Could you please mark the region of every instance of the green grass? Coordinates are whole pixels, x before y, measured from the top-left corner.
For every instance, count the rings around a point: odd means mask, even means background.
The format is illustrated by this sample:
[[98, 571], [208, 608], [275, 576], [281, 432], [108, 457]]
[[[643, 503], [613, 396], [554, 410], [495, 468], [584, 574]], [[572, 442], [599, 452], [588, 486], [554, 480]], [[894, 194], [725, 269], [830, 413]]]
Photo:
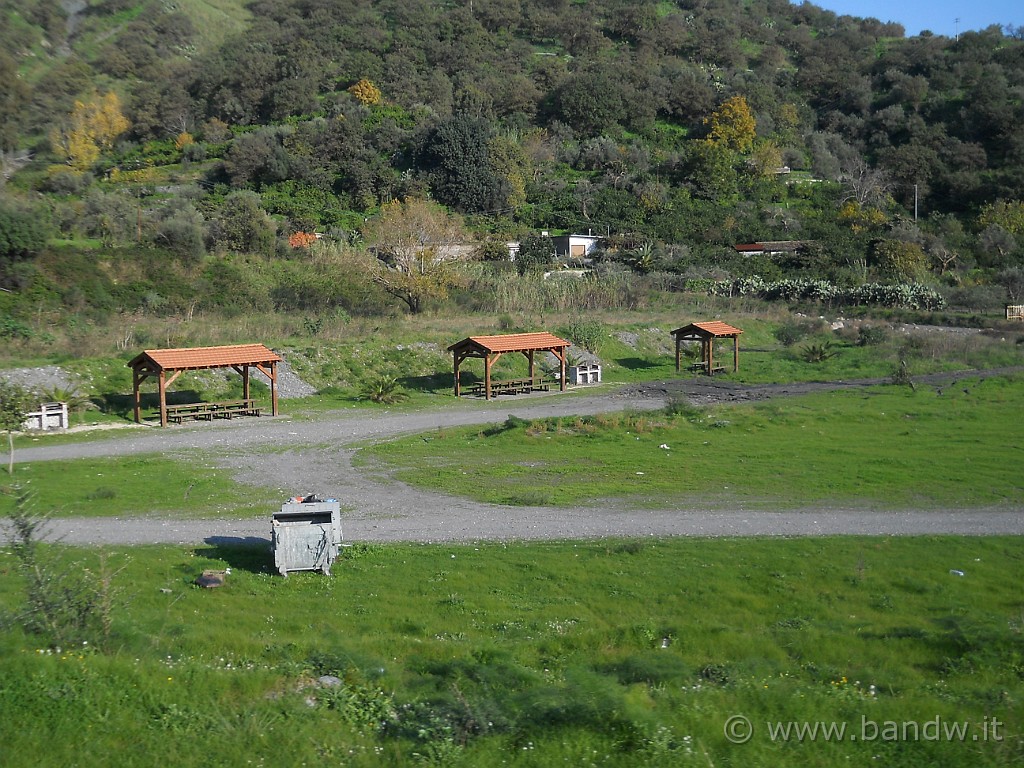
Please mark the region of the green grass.
[[433, 433], [366, 447], [359, 460], [385, 462], [402, 481], [493, 503], [571, 505], [616, 498], [626, 507], [664, 507], [687, 503], [798, 507], [813, 505], [879, 506], [884, 508], [1018, 504], [1024, 499], [1024, 484], [1020, 470], [1024, 449], [1018, 419], [1024, 408], [1024, 378], [964, 380], [942, 388], [881, 386], [855, 391], [838, 391], [749, 405], [718, 406], [703, 410], [685, 407], [676, 417], [664, 413], [616, 414], [523, 422], [517, 419], [489, 428], [440, 429]]
[[[154, 259], [147, 265], [147, 279], [169, 287], [167, 315], [122, 316], [101, 324], [88, 317], [34, 311], [23, 319], [34, 335], [0, 349], [0, 362], [5, 368], [52, 363], [81, 378], [84, 390], [112, 418], [131, 419], [131, 377], [124, 363], [142, 349], [261, 342], [284, 354], [297, 374], [321, 394], [300, 406], [350, 407], [366, 382], [392, 375], [410, 395], [410, 408], [452, 400], [452, 363], [446, 346], [471, 335], [542, 329], [564, 334], [571, 323], [540, 317], [481, 314], [352, 319], [341, 313], [245, 313], [231, 317], [205, 316], [184, 323], [179, 313], [184, 311], [171, 294], [189, 287], [189, 278], [161, 273], [165, 261]], [[860, 347], [852, 327], [839, 334], [820, 330], [788, 348], [774, 338], [777, 327], [794, 322], [781, 310], [758, 305], [756, 314], [733, 310], [722, 300], [693, 296], [675, 300], [697, 303], [645, 313], [593, 313], [587, 317], [602, 331], [597, 350], [607, 384], [657, 380], [692, 375], [675, 371], [671, 329], [701, 317], [718, 316], [742, 329], [739, 372], [723, 374], [724, 381], [744, 383], [780, 382], [891, 376], [903, 359], [914, 376], [937, 371], [1024, 365], [1024, 346], [1017, 331], [1006, 327], [997, 334], [954, 335], [940, 333], [911, 337], [888, 331], [882, 344]], [[227, 399], [240, 377], [207, 372], [182, 376], [171, 388], [177, 397]], [[117, 285], [96, 280], [131, 268], [121, 261], [107, 263], [97, 272], [95, 259], [63, 260], [57, 261], [83, 290], [117, 291]], [[496, 364], [496, 378], [519, 378], [527, 372], [524, 355], [503, 355]], [[820, 364], [806, 363], [799, 352], [803, 345], [831, 340], [836, 355]], [[483, 362], [470, 360], [462, 367], [464, 384], [483, 377]], [[151, 413], [157, 387], [149, 382], [142, 390]], [[716, 358], [731, 363], [731, 344], [719, 344]], [[0, 313], [11, 298], [0, 292]]]
[[181, 517], [249, 516], [260, 513], [278, 495], [269, 490], [239, 485], [232, 480], [230, 472], [213, 468], [201, 461], [190, 461], [165, 455], [154, 454], [128, 457], [16, 463], [13, 476], [7, 475], [5, 463], [0, 476], [0, 515], [8, 513], [13, 507], [18, 493], [31, 493], [33, 508], [50, 516], [68, 517], [170, 515]]
[[[0, 636], [0, 735], [6, 766], [80, 766], [151, 765], [173, 753], [175, 766], [252, 765], [780, 766], [898, 765], [1012, 766], [1024, 760], [1024, 604], [1020, 592], [1024, 556], [1016, 538], [973, 538], [605, 541], [447, 546], [355, 546], [335, 565], [333, 577], [294, 572], [287, 580], [271, 573], [272, 558], [265, 548], [153, 547], [103, 550], [118, 595], [108, 638], [56, 650], [12, 624]], [[836, 722], [860, 734], [863, 722], [970, 723], [968, 740], [771, 741], [767, 722]], [[12, 556], [0, 554], [0, 608], [15, 610], [23, 600]], [[99, 551], [58, 548], [43, 550], [77, 571], [98, 569]], [[749, 744], [729, 744], [722, 731], [729, 716], [748, 716], [756, 729]], [[190, 586], [202, 569], [233, 566], [226, 588], [207, 591]], [[993, 717], [1002, 722], [1001, 740], [972, 741]], [[332, 692], [315, 686], [316, 677], [336, 674], [345, 684]]]

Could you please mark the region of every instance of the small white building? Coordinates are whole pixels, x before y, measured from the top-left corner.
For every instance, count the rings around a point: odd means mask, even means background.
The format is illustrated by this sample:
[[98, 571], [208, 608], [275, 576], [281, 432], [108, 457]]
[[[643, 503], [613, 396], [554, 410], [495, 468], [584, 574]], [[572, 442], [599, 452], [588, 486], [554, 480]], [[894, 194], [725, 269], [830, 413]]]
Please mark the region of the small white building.
[[572, 262], [583, 263], [595, 248], [599, 245], [603, 238], [592, 234], [571, 234], [552, 237], [557, 257]]

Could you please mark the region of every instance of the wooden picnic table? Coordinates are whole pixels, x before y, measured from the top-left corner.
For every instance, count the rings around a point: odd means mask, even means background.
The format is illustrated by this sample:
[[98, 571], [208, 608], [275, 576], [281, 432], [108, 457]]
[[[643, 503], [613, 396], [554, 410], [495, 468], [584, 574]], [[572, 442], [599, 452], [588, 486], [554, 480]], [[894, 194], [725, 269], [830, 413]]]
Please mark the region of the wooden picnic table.
[[261, 408], [257, 407], [253, 399], [238, 400], [218, 402], [203, 402], [171, 405], [167, 405], [167, 420], [180, 424], [186, 418], [197, 420], [210, 420], [214, 418], [224, 418], [228, 419], [241, 415], [260, 416]]
[[725, 371], [725, 367], [719, 365], [713, 366], [709, 371], [707, 362], [696, 362], [688, 365], [688, 370], [692, 372], [701, 371], [711, 374], [713, 374]]
[[[542, 376], [535, 376], [523, 378], [504, 380], [491, 380], [491, 395], [528, 393], [534, 391], [549, 391], [550, 383]], [[476, 395], [486, 394], [485, 383], [481, 381], [473, 384], [470, 391]]]

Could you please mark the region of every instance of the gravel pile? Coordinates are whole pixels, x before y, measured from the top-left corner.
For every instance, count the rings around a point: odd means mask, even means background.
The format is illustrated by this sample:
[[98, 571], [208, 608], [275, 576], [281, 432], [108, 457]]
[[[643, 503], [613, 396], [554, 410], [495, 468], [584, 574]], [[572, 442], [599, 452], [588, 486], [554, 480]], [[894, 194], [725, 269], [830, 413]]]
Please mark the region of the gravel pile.
[[301, 379], [293, 370], [281, 352], [277, 352], [283, 358], [277, 367], [278, 378], [277, 385], [279, 398], [298, 398], [310, 396], [316, 393], [316, 389]]
[[41, 391], [59, 389], [74, 390], [77, 385], [76, 379], [58, 366], [41, 366], [37, 367], [13, 369], [0, 371], [0, 379], [33, 391]]

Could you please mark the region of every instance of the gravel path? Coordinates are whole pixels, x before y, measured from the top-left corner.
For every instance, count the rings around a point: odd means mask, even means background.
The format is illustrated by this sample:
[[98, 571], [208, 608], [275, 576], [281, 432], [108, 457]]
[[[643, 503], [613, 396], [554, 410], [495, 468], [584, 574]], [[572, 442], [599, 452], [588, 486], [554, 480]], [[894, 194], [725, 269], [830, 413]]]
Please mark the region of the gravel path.
[[[189, 457], [202, 451], [203, 461], [231, 469], [240, 482], [280, 489], [281, 497], [310, 492], [342, 500], [345, 538], [349, 541], [418, 541], [422, 542], [656, 536], [786, 536], [817, 535], [1024, 534], [1024, 508], [892, 511], [873, 509], [813, 509], [774, 512], [740, 508], [673, 508], [637, 511], [606, 503], [580, 508], [508, 507], [481, 503], [410, 487], [371, 469], [353, 467], [351, 459], [360, 444], [439, 428], [500, 422], [513, 414], [523, 419], [663, 407], [668, 397], [681, 396], [696, 403], [745, 401], [880, 383], [876, 380], [778, 385], [744, 385], [696, 376], [615, 389], [604, 385], [570, 394], [544, 393], [488, 402], [466, 398], [439, 408], [413, 412], [334, 412], [309, 421], [280, 417], [191, 424], [163, 429], [149, 427], [120, 430], [106, 440], [20, 449], [15, 455], [18, 462], [155, 453]], [[216, 543], [223, 544], [269, 541], [270, 510], [261, 518], [190, 521], [158, 518], [53, 519], [50, 535], [68, 544]], [[936, 387], [964, 378], [1005, 374], [1015, 369], [928, 377]]]

